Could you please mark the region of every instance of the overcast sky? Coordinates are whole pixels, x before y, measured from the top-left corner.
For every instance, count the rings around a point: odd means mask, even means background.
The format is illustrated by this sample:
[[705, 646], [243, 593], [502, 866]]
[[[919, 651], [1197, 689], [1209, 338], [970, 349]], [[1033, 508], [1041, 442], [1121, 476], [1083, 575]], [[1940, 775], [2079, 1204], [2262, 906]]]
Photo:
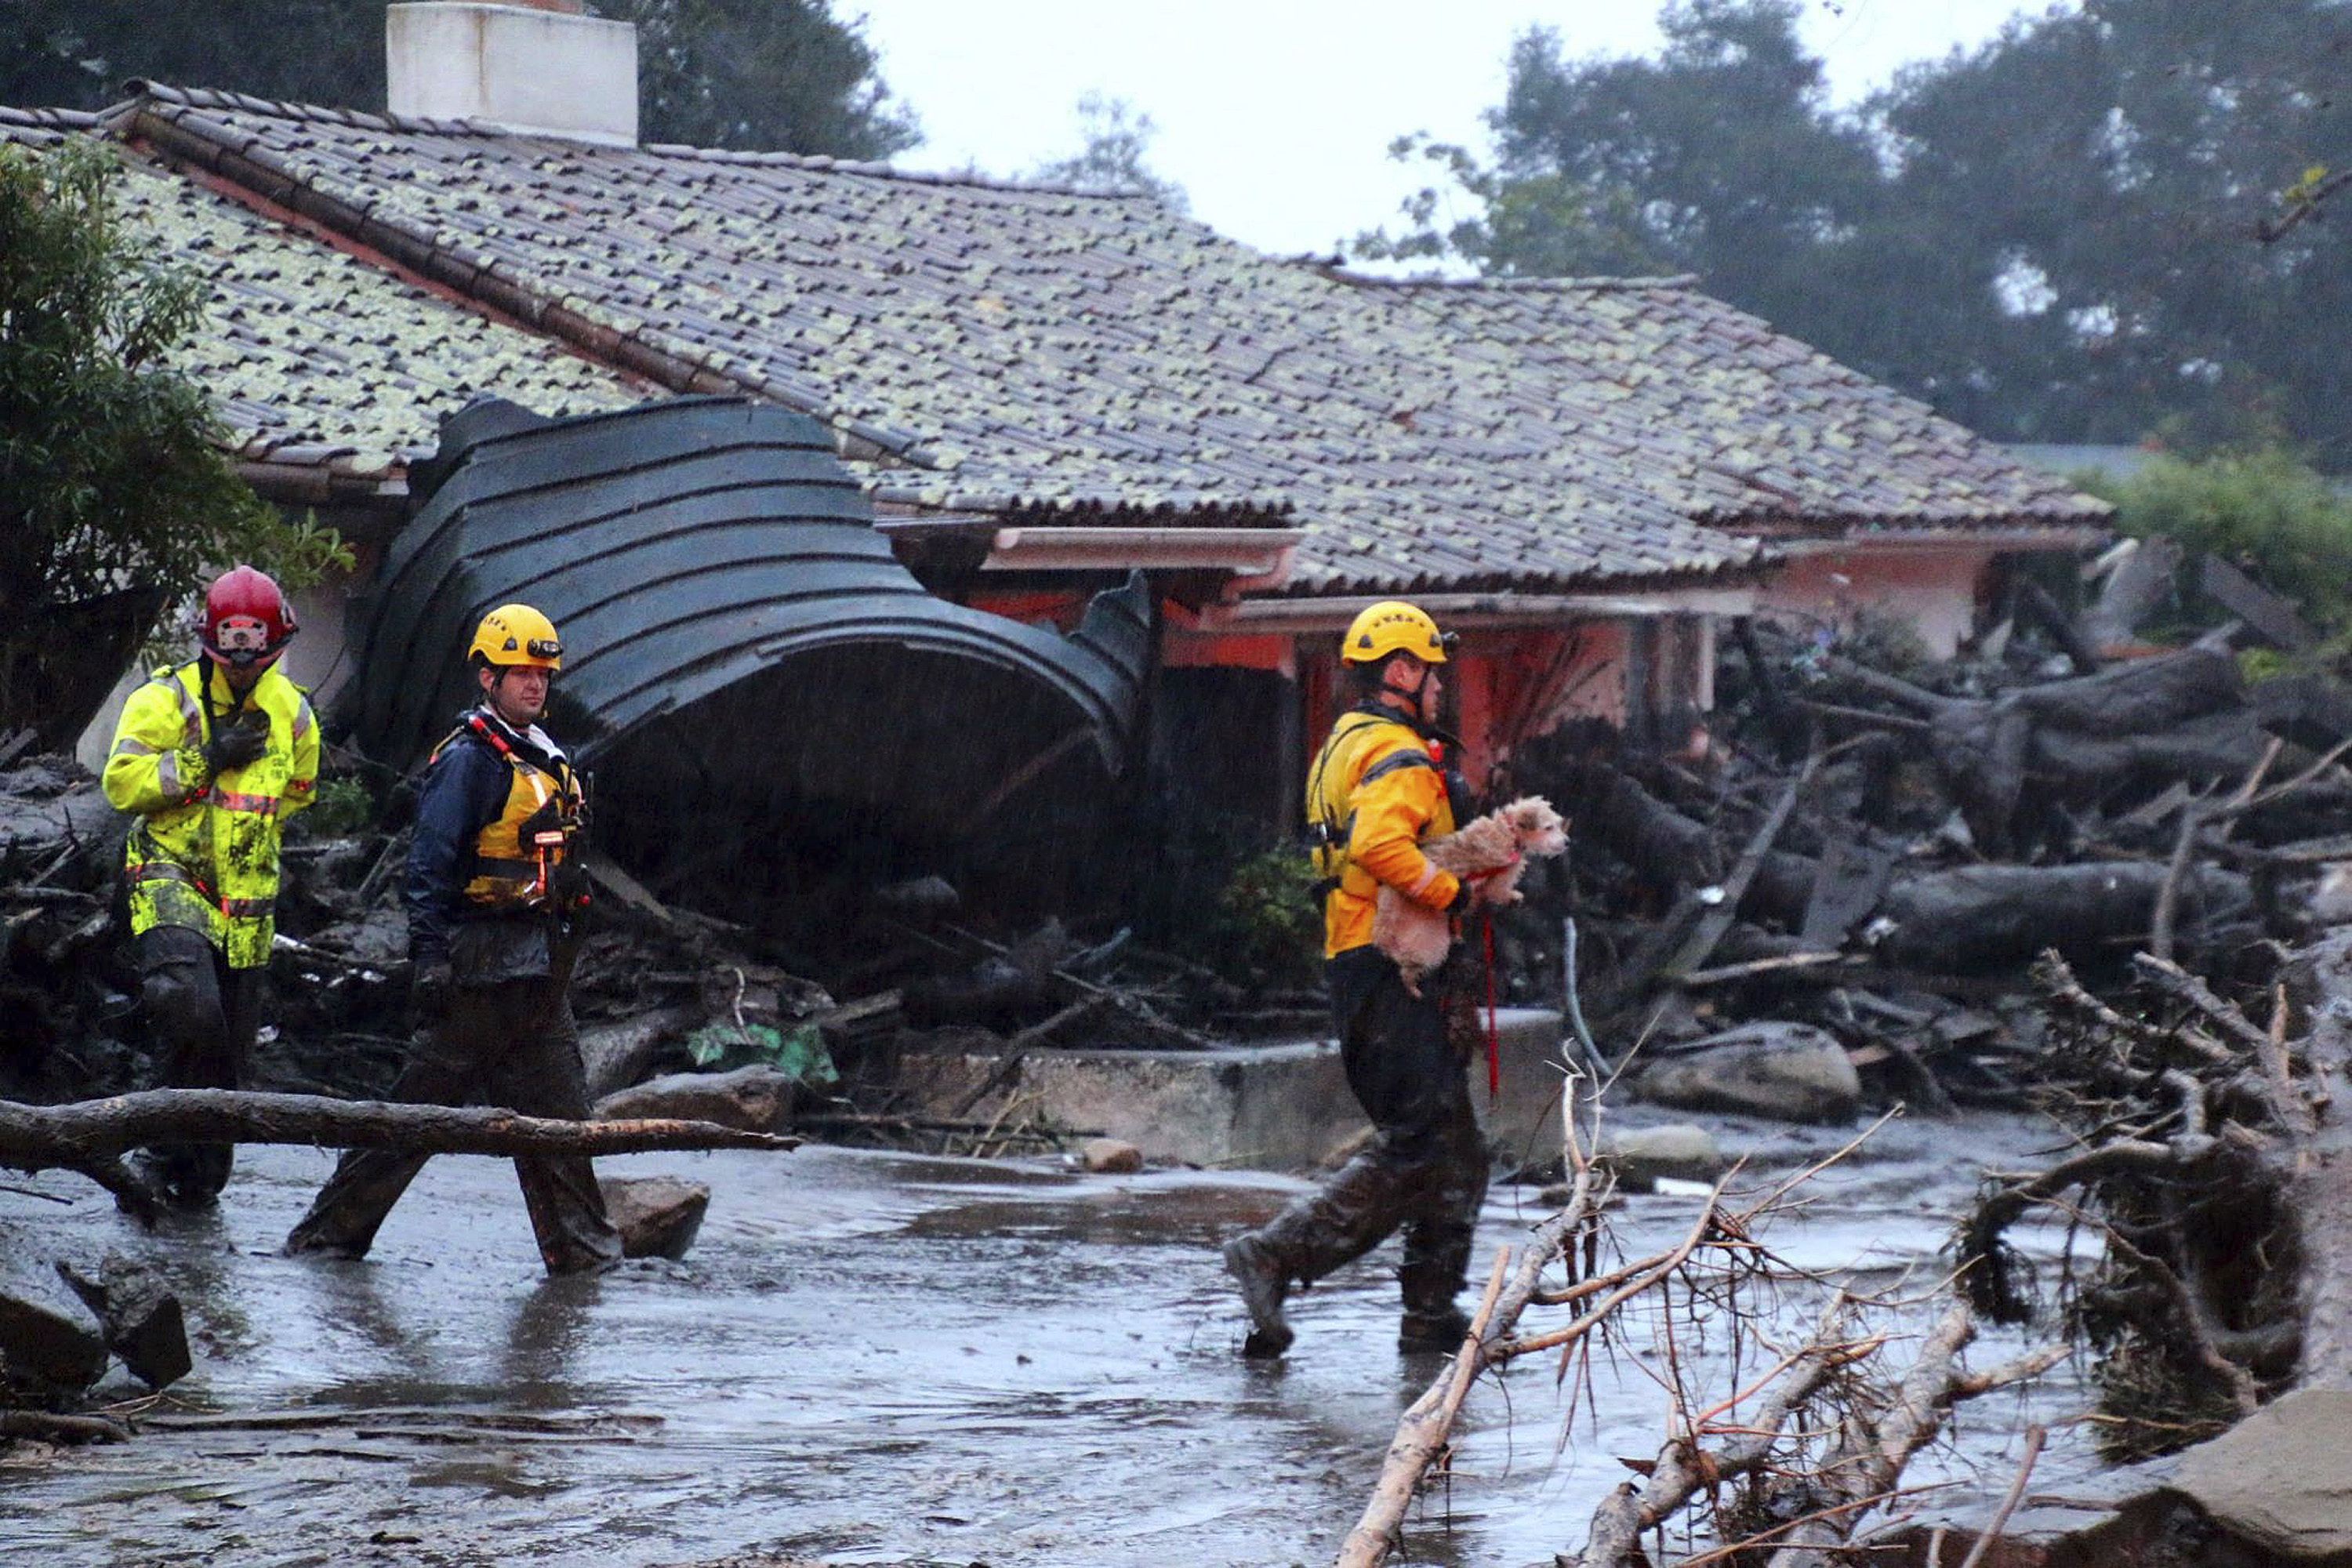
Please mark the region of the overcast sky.
[[[1078, 148], [1076, 101], [1088, 90], [1127, 100], [1158, 124], [1150, 164], [1187, 189], [1194, 214], [1225, 234], [1276, 254], [1323, 250], [1393, 217], [1402, 196], [1425, 181], [1385, 157], [1391, 138], [1418, 130], [1485, 148], [1481, 111], [1500, 100], [1510, 40], [1532, 24], [1556, 27], [1573, 54], [1642, 53], [1658, 44], [1654, 0], [865, 0], [866, 36], [880, 53], [883, 78], [920, 117], [927, 141], [898, 162], [929, 169], [975, 164], [993, 174], [1019, 174]], [[1989, 39], [2012, 12], [2048, 8], [2041, 0], [1804, 0], [1803, 36], [1828, 62], [1836, 96], [1850, 100], [1885, 80], [1899, 65]], [[860, 0], [834, 0], [836, 16], [856, 16]]]

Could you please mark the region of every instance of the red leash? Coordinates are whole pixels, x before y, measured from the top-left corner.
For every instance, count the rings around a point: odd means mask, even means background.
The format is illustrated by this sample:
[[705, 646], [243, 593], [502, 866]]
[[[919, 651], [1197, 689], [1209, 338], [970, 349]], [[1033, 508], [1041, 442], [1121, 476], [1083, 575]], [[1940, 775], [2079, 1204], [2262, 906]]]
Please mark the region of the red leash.
[[[1486, 991], [1486, 1050], [1490, 1106], [1499, 1096], [1499, 1033], [1496, 1014], [1496, 984], [1492, 910], [1490, 906], [1484, 913], [1483, 923], [1484, 953]], [[1471, 874], [1462, 879], [1468, 882], [1484, 881], [1505, 873], [1520, 863], [1521, 856], [1515, 852], [1507, 862], [1486, 870]]]
[[1499, 1035], [1496, 1016], [1496, 992], [1495, 950], [1492, 915], [1490, 910], [1483, 921], [1486, 996], [1486, 1055], [1490, 1106], [1496, 1101], [1499, 1092]]

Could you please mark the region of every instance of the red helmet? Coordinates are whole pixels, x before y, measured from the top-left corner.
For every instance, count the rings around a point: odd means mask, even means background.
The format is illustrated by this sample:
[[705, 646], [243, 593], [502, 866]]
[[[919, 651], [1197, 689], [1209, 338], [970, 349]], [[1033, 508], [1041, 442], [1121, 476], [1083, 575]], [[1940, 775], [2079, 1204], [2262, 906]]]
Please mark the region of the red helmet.
[[204, 653], [215, 662], [244, 668], [272, 663], [299, 628], [289, 603], [273, 578], [247, 565], [238, 565], [212, 582], [205, 595], [203, 634]]

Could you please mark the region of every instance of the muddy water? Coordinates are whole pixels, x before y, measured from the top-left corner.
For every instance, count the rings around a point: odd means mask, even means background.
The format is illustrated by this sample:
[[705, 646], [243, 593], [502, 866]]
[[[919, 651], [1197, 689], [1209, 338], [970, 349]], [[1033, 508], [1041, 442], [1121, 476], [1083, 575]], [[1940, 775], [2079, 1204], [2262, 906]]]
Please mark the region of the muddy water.
[[[284, 1259], [274, 1249], [331, 1163], [315, 1151], [247, 1151], [219, 1215], [142, 1237], [69, 1176], [24, 1182], [72, 1205], [0, 1191], [0, 1272], [125, 1247], [151, 1256], [178, 1281], [192, 1319], [198, 1368], [164, 1408], [173, 1424], [124, 1446], [0, 1465], [0, 1563], [675, 1563], [761, 1548], [836, 1563], [1250, 1564], [1326, 1562], [1360, 1510], [1398, 1415], [1441, 1364], [1394, 1354], [1393, 1251], [1383, 1251], [1300, 1299], [1297, 1348], [1271, 1369], [1235, 1359], [1240, 1323], [1211, 1244], [1299, 1189], [1288, 1179], [1176, 1173], [1097, 1178], [1039, 1164], [935, 1161], [807, 1147], [791, 1155], [641, 1155], [602, 1163], [611, 1173], [680, 1173], [716, 1189], [699, 1244], [687, 1263], [635, 1262], [596, 1280], [542, 1280], [507, 1166], [447, 1157], [429, 1165], [363, 1264]], [[1654, 1454], [1665, 1406], [1659, 1323], [1645, 1320], [1622, 1340], [1573, 1413], [1547, 1364], [1473, 1392], [1449, 1496], [1414, 1522], [1402, 1563], [1538, 1564], [1581, 1542], [1592, 1502], [1626, 1475], [1613, 1457]], [[1984, 1163], [2024, 1163], [2045, 1134], [2021, 1121], [1897, 1123], [1770, 1239], [1798, 1262], [1889, 1283], [1908, 1268], [1931, 1274], [1948, 1220]], [[1944, 1468], [2005, 1486], [2017, 1426], [2081, 1403], [2063, 1386], [2021, 1413], [2012, 1400], [1974, 1415]], [[1616, 1216], [1628, 1254], [1660, 1246], [1689, 1225], [1694, 1199], [1642, 1195]], [[1484, 1259], [1542, 1215], [1498, 1185], [1482, 1226]], [[1727, 1344], [1700, 1347], [1679, 1313], [1675, 1338], [1696, 1387], [1728, 1393]], [[1746, 1129], [1773, 1165], [1835, 1146], [1831, 1134]], [[2082, 1467], [2078, 1442], [2063, 1438], [2038, 1476]], [[1791, 1317], [1811, 1310], [1811, 1285], [1781, 1292]], [[1988, 1366], [2019, 1342], [1996, 1336], [1972, 1354]]]

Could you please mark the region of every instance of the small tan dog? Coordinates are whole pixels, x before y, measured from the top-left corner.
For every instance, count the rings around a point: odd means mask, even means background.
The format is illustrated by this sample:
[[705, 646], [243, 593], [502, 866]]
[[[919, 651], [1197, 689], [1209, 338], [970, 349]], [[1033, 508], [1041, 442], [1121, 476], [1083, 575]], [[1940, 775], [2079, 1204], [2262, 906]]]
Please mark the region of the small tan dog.
[[[1555, 858], [1568, 847], [1567, 823], [1543, 796], [1525, 796], [1475, 819], [1453, 834], [1425, 843], [1421, 848], [1433, 865], [1472, 884], [1475, 904], [1503, 906], [1524, 900], [1517, 887], [1529, 858]], [[1377, 891], [1372, 942], [1397, 963], [1410, 994], [1420, 996], [1420, 981], [1444, 963], [1452, 941], [1447, 916], [1382, 885]]]

